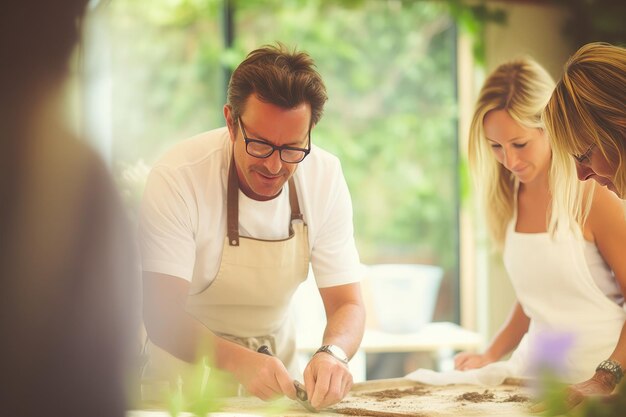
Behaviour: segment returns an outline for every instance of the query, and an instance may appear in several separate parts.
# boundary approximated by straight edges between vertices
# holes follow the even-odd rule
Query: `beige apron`
[[[254,350],[263,344],[268,345],[273,354],[281,359],[294,378],[300,374],[296,361],[295,330],[289,312],[291,299],[299,284],[307,279],[309,260],[309,250],[307,228],[300,211],[297,194],[293,178],[289,180],[289,198],[291,210],[289,238],[275,241],[263,240],[239,236],[238,207],[239,189],[238,178],[234,162],[231,160],[229,172],[227,198],[227,222],[228,232],[224,242],[220,268],[213,282],[203,291],[188,298],[186,311],[219,336]],[[194,372],[192,365],[176,358],[148,341],[145,349],[148,359],[142,374],[143,380],[179,381]]]

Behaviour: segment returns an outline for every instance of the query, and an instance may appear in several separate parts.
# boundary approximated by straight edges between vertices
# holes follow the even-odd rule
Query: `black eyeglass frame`
[[[246,147],[246,152],[251,156],[262,159],[269,158],[274,152],[278,150],[281,161],[291,164],[296,164],[302,162],[311,151],[311,128],[310,126],[307,134],[308,138],[307,148],[302,148],[285,145],[277,146],[265,141],[248,137],[246,133],[240,116],[238,119],[238,123],[242,133]],[[250,143],[258,143],[270,147],[271,151],[265,155],[257,155],[250,152],[248,148]],[[284,159],[282,154],[283,150],[302,152],[303,155],[301,159],[297,161],[289,161]]]
[[[590,157],[592,152],[596,146],[594,142],[587,150],[587,151],[580,155],[572,155],[575,160],[580,164],[584,165],[590,163]]]

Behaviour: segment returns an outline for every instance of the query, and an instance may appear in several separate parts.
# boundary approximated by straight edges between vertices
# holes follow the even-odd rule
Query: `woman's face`
[[[486,114],[483,123],[485,135],[495,157],[504,167],[515,175],[522,184],[529,184],[547,177],[551,156],[551,150],[548,139],[543,130],[535,128],[527,128],[520,125],[512,118],[506,110],[492,110]]]
[[[578,178],[582,181],[593,179],[601,185],[606,187],[621,198],[625,198],[626,196],[620,194],[615,187],[614,183],[616,172],[616,164],[607,159],[596,145],[594,144],[589,146],[588,150],[582,155],[575,156]]]

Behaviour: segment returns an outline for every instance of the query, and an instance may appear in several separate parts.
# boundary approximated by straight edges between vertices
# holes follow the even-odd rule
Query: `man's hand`
[[[265,401],[272,400],[284,395],[292,399],[296,400],[296,390],[293,381],[284,365],[278,358],[253,351],[247,351],[242,355],[240,363],[235,373],[237,379],[249,393],[256,396]]]
[[[334,404],[340,401],[347,395],[351,388],[353,383],[353,378],[347,366],[336,358],[329,354],[321,352],[314,355],[304,371],[304,380],[308,398],[312,406],[319,410]]]
[[[573,408],[582,402],[586,397],[597,396],[609,396],[613,391],[615,387],[615,379],[613,375],[604,371],[597,371],[592,378],[586,381],[572,385],[566,388],[566,402],[565,406],[568,410]],[[530,411],[534,413],[542,412],[546,410],[546,404],[544,400],[530,408]]]
[[[481,368],[488,364],[495,362],[497,360],[486,353],[480,354],[470,353],[466,352],[462,352],[457,354],[454,359],[455,369],[463,371],[472,369]]]

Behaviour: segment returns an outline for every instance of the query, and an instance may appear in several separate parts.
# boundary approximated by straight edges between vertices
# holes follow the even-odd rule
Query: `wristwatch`
[[[623,370],[618,362],[610,359],[604,360],[597,366],[596,371],[602,370],[607,372],[613,375],[615,379],[615,384],[619,383],[623,376]]]
[[[343,349],[336,345],[323,345],[314,353],[316,354],[322,352],[328,353],[329,354],[338,360],[347,365],[349,360],[346,354]]]

